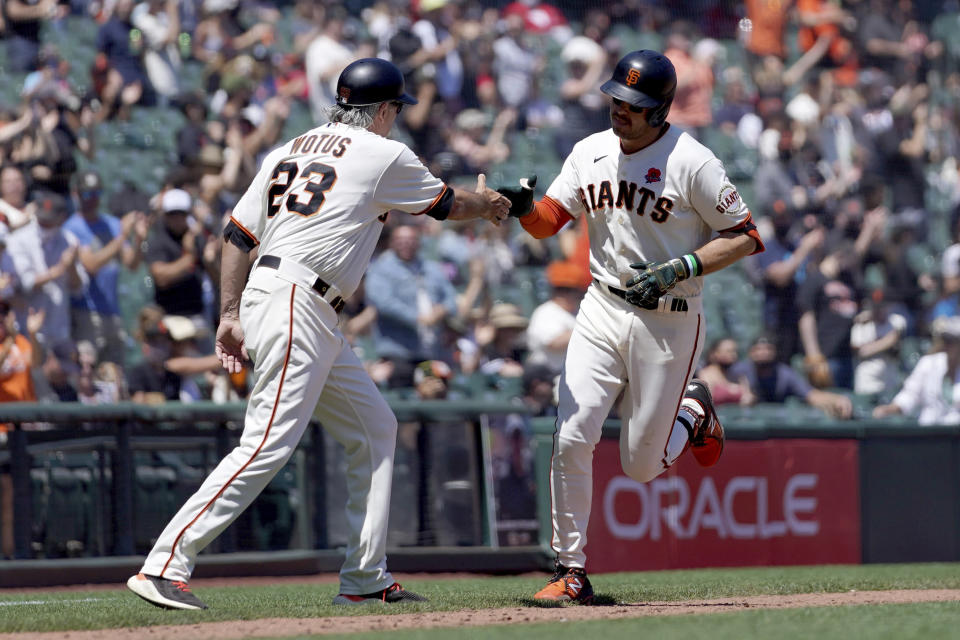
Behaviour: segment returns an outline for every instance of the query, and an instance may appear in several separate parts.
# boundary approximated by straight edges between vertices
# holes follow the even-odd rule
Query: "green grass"
[[[619,638],[654,638],[661,640],[741,640],[749,638],[767,638],[779,640],[867,640],[946,639],[960,637],[960,603],[924,603],[912,605],[891,605],[775,610],[759,610],[734,613],[564,622],[562,637]],[[556,623],[490,627],[461,628],[456,631],[457,640],[488,640],[492,636],[500,640],[555,640],[558,636]],[[436,640],[451,637],[450,629],[390,631],[389,640]],[[312,636],[325,639],[384,640],[382,632]]]
[[[346,609],[329,604],[337,589],[335,585],[278,585],[266,587],[197,587],[194,592],[211,607],[206,611],[165,611],[150,606],[126,590],[104,591],[0,593],[0,632],[53,631],[253,619],[271,617],[315,617],[489,608],[534,605],[530,597],[543,583],[543,579],[526,577],[467,577],[463,579],[431,581],[427,576],[404,583],[406,587],[430,597],[430,603],[392,607],[362,607]],[[687,600],[751,595],[901,589],[960,588],[960,564],[904,564],[886,565],[701,570],[597,575],[592,577],[599,603]],[[956,616],[957,608],[945,607],[942,614]],[[660,624],[645,619],[628,624]],[[760,616],[757,625],[764,621],[763,612],[750,612]],[[42,604],[4,604],[25,601]]]

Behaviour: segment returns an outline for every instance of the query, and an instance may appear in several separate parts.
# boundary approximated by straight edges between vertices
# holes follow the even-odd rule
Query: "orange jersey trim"
[[[440,192],[434,199],[426,208],[421,211],[411,214],[414,215],[422,215],[427,213],[435,207],[442,199],[445,193],[450,188],[444,183],[443,188]]]
[[[259,245],[259,242],[255,235],[247,229],[238,221],[231,215],[229,219],[232,222],[245,234],[256,244],[254,245]]]
[[[544,196],[542,200],[534,203],[534,211],[518,219],[527,232],[534,237],[540,239],[554,235],[570,221],[574,218],[560,203],[548,196]]]
[[[286,350],[284,362],[279,381],[273,409],[263,437],[259,445],[247,462],[243,464],[194,518],[179,533],[172,546],[171,552],[158,577],[162,578],[174,556],[177,547],[186,531],[195,524],[202,515],[221,497],[224,492],[232,483],[254,460],[262,449],[270,435],[272,425],[278,408],[292,347],[292,337],[294,318],[294,297],[297,285],[292,285],[290,298],[289,315],[288,344]]]
[[[765,251],[765,247],[761,238],[752,219],[752,215],[748,215],[746,219],[733,227],[720,231],[723,233],[727,232],[738,233],[745,233],[756,241],[756,249],[749,255],[753,255]]]

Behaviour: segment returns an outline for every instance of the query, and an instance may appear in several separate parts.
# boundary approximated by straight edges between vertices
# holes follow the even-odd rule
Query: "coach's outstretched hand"
[[[477,182],[475,193],[481,196],[484,206],[479,216],[486,219],[495,225],[498,225],[509,216],[510,201],[498,192],[486,186],[486,179],[485,174],[480,173],[477,177]]]
[[[509,213],[510,217],[522,217],[528,215],[533,209],[533,202],[534,190],[537,180],[537,175],[531,175],[530,177],[519,180],[519,186],[509,187],[500,187],[497,191],[509,199],[511,204]]]

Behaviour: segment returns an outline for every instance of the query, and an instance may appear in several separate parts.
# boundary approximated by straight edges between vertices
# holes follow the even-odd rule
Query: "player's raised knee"
[[[666,469],[659,456],[651,456],[633,455],[629,452],[621,452],[621,461],[623,472],[630,478],[639,482],[647,482],[654,479]]]

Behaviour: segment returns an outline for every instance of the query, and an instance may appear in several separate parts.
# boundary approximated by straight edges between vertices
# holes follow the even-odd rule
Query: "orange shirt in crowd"
[[[0,365],[0,402],[33,402],[37,399],[32,381],[30,369],[33,350],[30,342],[24,335],[17,335],[6,357]]]
[[[858,67],[857,58],[851,41],[844,37],[839,26],[833,22],[825,22],[815,26],[801,26],[797,34],[797,40],[801,50],[805,52],[812,48],[820,37],[832,37],[826,57],[835,67],[832,71],[834,82],[841,86],[852,86],[856,84]],[[797,0],[797,10],[801,15],[816,16],[835,12],[839,9],[827,0]]]
[[[674,65],[677,76],[677,88],[669,114],[669,121],[681,127],[703,127],[712,124],[712,99],[714,80],[712,71],[709,66],[693,58],[687,53],[679,49],[669,49],[663,53]]]
[[[792,0],[745,0],[746,14],[751,22],[752,29],[747,34],[746,47],[749,51],[758,56],[772,55],[784,59],[787,53],[784,43],[784,33],[787,20],[787,12]]]

